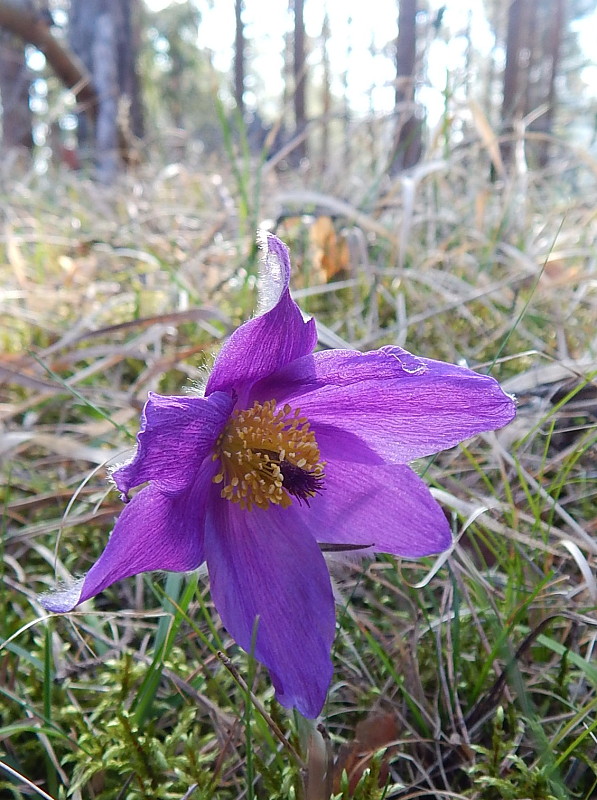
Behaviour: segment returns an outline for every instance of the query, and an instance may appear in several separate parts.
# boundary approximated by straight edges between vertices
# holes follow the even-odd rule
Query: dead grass
[[[60,620],[46,617],[36,597],[57,580],[85,571],[101,550],[121,504],[106,482],[108,464],[123,458],[134,442],[139,411],[149,389],[173,394],[199,379],[220,339],[254,311],[255,239],[238,218],[234,177],[226,166],[217,175],[148,167],[107,191],[76,175],[22,176],[5,185],[0,246],[0,442],[3,537],[0,687],[0,752],[12,774],[0,775],[6,797],[142,798],[223,797],[343,797],[591,798],[597,785],[597,672],[593,657],[597,629],[596,534],[597,215],[575,183],[595,188],[595,164],[562,149],[556,175],[531,172],[490,181],[491,136],[483,127],[478,142],[423,164],[406,180],[315,182],[265,171],[252,216],[270,219],[295,256],[295,297],[318,321],[321,346],[371,349],[392,341],[428,357],[467,362],[500,378],[519,398],[519,418],[510,426],[419,466],[452,517],[456,543],[449,557],[420,565],[387,560],[339,567],[340,620],[335,652],[336,675],[322,722],[324,735],[276,707],[268,681],[219,628],[204,579],[140,577],[111,588],[84,610]],[[249,702],[237,676],[247,679],[266,716]],[[293,755],[306,764],[306,790]],[[331,227],[312,223],[326,214],[334,219]],[[218,649],[230,654],[228,666],[216,656]]]

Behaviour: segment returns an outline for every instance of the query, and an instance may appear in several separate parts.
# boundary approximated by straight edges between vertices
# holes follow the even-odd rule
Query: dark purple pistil
[[[309,506],[309,499],[315,495],[321,493],[324,487],[324,480],[322,474],[318,474],[305,470],[286,460],[282,460],[279,464],[280,471],[282,475],[284,489],[291,495],[297,498],[300,503],[304,501]]]

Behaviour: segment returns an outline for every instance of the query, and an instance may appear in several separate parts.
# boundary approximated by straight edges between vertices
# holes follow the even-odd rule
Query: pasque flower
[[[263,242],[268,283],[276,288],[269,309],[242,325],[227,340],[216,359],[203,396],[163,396],[151,393],[142,413],[136,456],[112,475],[126,501],[132,488],[147,484],[126,503],[102,555],[85,576],[69,588],[43,596],[42,603],[49,611],[66,612],[121,579],[150,570],[190,571],[207,562],[213,601],[230,635],[269,669],[279,702],[312,718],[320,713],[332,675],[331,650],[335,627],[334,597],[320,542],[370,555],[379,551],[413,559],[443,551],[452,543],[448,521],[426,486],[406,463],[450,447],[475,434],[504,426],[515,416],[515,404],[494,379],[459,366],[417,357],[394,345],[365,353],[347,350],[313,352],[317,341],[314,319],[306,321],[289,293],[290,263],[286,246],[271,234]]]

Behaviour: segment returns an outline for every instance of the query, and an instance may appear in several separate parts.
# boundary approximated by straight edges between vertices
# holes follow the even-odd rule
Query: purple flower
[[[332,675],[331,650],[335,628],[334,600],[327,567],[318,542],[358,548],[365,555],[382,552],[410,558],[435,554],[451,546],[451,533],[446,517],[422,481],[406,463],[448,448],[477,433],[502,427],[515,417],[515,403],[492,378],[458,366],[417,357],[394,345],[364,354],[348,350],[313,352],[317,340],[314,320],[305,321],[289,293],[290,263],[286,246],[270,234],[265,242],[267,270],[277,289],[272,308],[239,327],[222,346],[202,397],[166,397],[151,393],[142,414],[136,456],[112,475],[125,500],[132,488],[147,483],[124,508],[102,555],[85,576],[70,588],[43,596],[42,603],[49,611],[66,612],[121,579],[150,570],[189,571],[207,561],[213,600],[230,635],[269,669],[280,703],[313,718],[320,713]]]

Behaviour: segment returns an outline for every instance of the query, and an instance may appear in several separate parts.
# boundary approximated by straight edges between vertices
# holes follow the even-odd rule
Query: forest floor
[[[421,798],[592,798],[597,796],[597,456],[597,211],[597,162],[563,147],[551,169],[491,177],[489,152],[478,142],[417,168],[408,180],[350,177],[333,185],[244,164],[195,171],[180,165],[151,170],[147,165],[107,189],[74,172],[12,176],[0,189],[3,223],[0,244],[0,499],[2,515],[0,601],[0,796],[10,798],[134,799]],[[392,342],[425,357],[463,363],[494,376],[519,400],[515,422],[416,465],[452,520],[455,544],[448,557],[401,561],[389,557],[332,567],[339,599],[333,682],[318,728],[278,706],[267,673],[236,646],[218,622],[205,575],[146,574],[116,584],[69,616],[48,615],[39,604],[39,594],[88,569],[102,550],[122,504],[107,480],[109,465],[130,453],[148,390],[178,395],[199,379],[224,336],[254,313],[257,266],[255,227],[264,221],[292,249],[294,298],[318,323],[320,346],[369,350]]]

